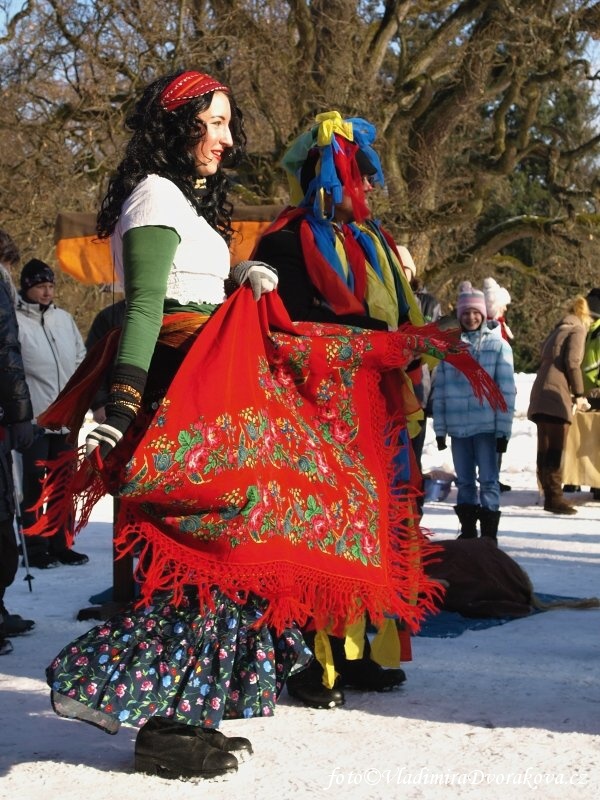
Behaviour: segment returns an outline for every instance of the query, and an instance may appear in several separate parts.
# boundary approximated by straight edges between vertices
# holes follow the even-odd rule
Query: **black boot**
[[[321,709],[335,708],[344,704],[345,700],[343,692],[338,688],[329,689],[322,684],[322,667],[317,663],[318,667],[310,667],[287,678],[286,686],[289,695],[295,699],[312,708]]]
[[[399,687],[406,679],[406,675],[402,669],[385,669],[369,658],[363,658],[355,660],[346,660],[341,676],[341,682],[343,686],[362,691],[372,691],[383,692],[392,690]]]
[[[135,744],[135,771],[158,775],[164,778],[215,778],[237,772],[238,762],[234,755],[209,744],[204,735],[204,730],[191,725],[182,724],[160,717],[152,717],[138,732]]]
[[[2,616],[4,624],[4,634],[11,636],[16,636],[24,634],[32,630],[35,625],[35,621],[30,619],[25,619],[21,616],[17,614],[10,614],[2,602],[0,602],[0,615]]]
[[[204,739],[208,744],[217,749],[229,753],[233,753],[239,762],[243,762],[247,761],[253,753],[253,748],[251,743],[246,737],[230,737],[226,736],[219,730],[213,729],[194,727],[194,731],[197,737]]]
[[[479,515],[481,531],[481,536],[489,538],[497,542],[497,534],[499,522],[501,514],[499,510],[494,511],[490,509],[482,507],[479,511]]]
[[[459,519],[461,526],[461,532],[457,538],[477,538],[477,523],[480,507],[476,505],[463,503],[454,506],[454,510]]]

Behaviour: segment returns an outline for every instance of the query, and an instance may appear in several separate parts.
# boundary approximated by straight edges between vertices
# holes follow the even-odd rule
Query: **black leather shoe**
[[[230,737],[226,736],[219,730],[213,729],[194,727],[195,735],[203,740],[216,749],[234,754],[238,761],[243,762],[247,761],[253,753],[253,748],[251,743],[246,737]]]
[[[13,648],[12,644],[10,640],[3,637],[0,641],[0,656],[9,654],[13,652]]]
[[[31,567],[41,569],[48,569],[58,567],[59,563],[56,557],[47,553],[29,554],[28,561],[28,565]],[[26,566],[24,558],[21,566]]]
[[[182,724],[160,717],[152,717],[138,732],[135,744],[135,770],[169,779],[212,779],[235,773],[238,767],[238,761],[232,753],[218,749],[207,743],[204,737],[197,735],[198,730],[196,726]]]
[[[10,636],[18,636],[26,633],[32,630],[35,626],[35,622],[32,620],[23,618],[17,614],[10,614],[4,609],[0,609],[3,619],[5,633]]]
[[[399,687],[406,679],[406,673],[401,669],[385,669],[370,659],[365,658],[353,661],[346,661],[340,678],[342,686],[363,691],[372,691],[383,692],[392,690]]]
[[[89,558],[86,554],[78,553],[73,550],[68,549],[57,553],[53,556],[60,564],[73,566],[85,564],[89,562]]]
[[[319,671],[308,669],[288,677],[286,684],[288,693],[291,697],[300,701],[307,706],[318,709],[329,709],[344,705],[345,700],[343,692],[338,688],[328,689],[323,685]]]

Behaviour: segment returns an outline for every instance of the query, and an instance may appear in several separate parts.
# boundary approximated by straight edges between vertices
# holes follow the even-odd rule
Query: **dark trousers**
[[[568,430],[568,423],[558,418],[542,415],[536,415],[534,421],[537,427],[537,474],[544,493],[544,507],[548,510],[552,507],[562,507],[562,503],[567,505],[563,495],[562,486],[562,461]]]
[[[23,496],[21,504],[23,527],[25,532],[32,526],[36,519],[38,513],[30,510],[41,497],[42,483],[46,473],[45,467],[36,462],[54,460],[64,452],[74,448],[66,442],[67,434],[46,433],[34,441],[32,445],[22,454],[23,474]],[[67,530],[63,529],[50,537],[38,535],[27,537],[28,555],[33,556],[46,553],[54,555],[64,552],[67,547]]]
[[[537,463],[538,469],[544,466],[548,469],[553,471],[560,470],[561,466],[562,458],[565,447],[568,430],[568,423],[558,418],[539,415],[535,417],[535,422],[537,429]]]
[[[4,596],[5,590],[14,580],[18,566],[18,549],[13,525],[15,505],[11,453],[7,438],[3,436],[0,440],[0,605]]]
[[[16,575],[18,566],[18,550],[13,523],[13,517],[9,519],[4,519],[0,521],[0,607],[3,603],[3,600],[6,588],[12,584]]]

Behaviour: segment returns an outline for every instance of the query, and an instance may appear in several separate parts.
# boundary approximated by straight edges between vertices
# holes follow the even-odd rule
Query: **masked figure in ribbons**
[[[282,161],[289,178],[291,204],[261,238],[253,256],[277,268],[279,276],[278,291],[292,319],[339,323],[374,330],[395,330],[403,323],[423,324],[423,317],[409,283],[414,264],[406,247],[399,246],[380,223],[370,215],[369,196],[376,186],[383,186],[384,180],[379,158],[373,147],[376,131],[372,124],[361,118],[342,119],[337,110],[317,115],[315,125],[292,143]],[[313,643],[319,656],[311,667],[288,680],[288,692],[311,707],[333,707],[344,702],[343,687],[381,691],[399,686],[406,677],[398,662],[410,660],[410,641],[391,619],[379,633],[373,654],[362,626],[355,627],[345,639],[323,635],[306,629],[305,638]],[[389,402],[406,418],[399,435],[396,463],[398,482],[405,487],[408,497],[417,498],[422,479],[408,439],[418,431],[422,410],[405,371],[386,376],[385,388]],[[411,365],[411,378],[419,378],[420,366],[418,360]],[[416,507],[409,504],[410,514],[416,526]]]

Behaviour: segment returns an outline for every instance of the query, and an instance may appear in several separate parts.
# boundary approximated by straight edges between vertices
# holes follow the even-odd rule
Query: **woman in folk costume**
[[[367,611],[379,622],[387,612],[400,615],[416,628],[437,589],[425,576],[420,561],[428,542],[404,534],[404,502],[390,481],[390,440],[398,420],[388,418],[379,388],[380,374],[406,364],[416,353],[434,351],[470,370],[473,365],[453,340],[420,336],[417,330],[387,334],[333,326],[294,326],[274,291],[277,274],[265,264],[241,261],[230,274],[241,287],[224,303],[224,281],[228,275],[231,210],[223,164],[232,164],[245,143],[241,114],[228,87],[206,75],[190,70],[151,83],[127,121],[133,135],[115,177],[111,181],[98,218],[99,235],[110,236],[116,270],[125,288],[127,307],[122,331],[97,344],[42,422],[76,430],[107,370],[114,361],[106,421],[91,432],[78,463],[57,463],[49,475],[42,500],[55,492],[80,497],[79,531],[86,524],[93,504],[107,491],[120,498],[114,544],[121,552],[139,552],[140,601],[65,647],[46,670],[54,707],[58,714],[88,721],[114,734],[121,723],[138,726],[135,768],[169,777],[211,777],[231,772],[252,749],[247,739],[226,737],[217,729],[223,719],[272,715],[276,696],[292,667],[301,668],[309,656],[294,621],[304,624],[309,615],[340,630]],[[473,382],[483,394],[494,394],[496,388],[475,372]],[[59,520],[43,520],[49,531]]]
[[[372,124],[361,118],[343,119],[337,110],[317,115],[316,124],[292,143],[281,162],[288,173],[291,203],[260,239],[253,256],[276,267],[279,277],[278,292],[292,320],[340,323],[375,330],[394,330],[403,322],[423,325],[423,319],[408,280],[414,264],[406,248],[398,247],[389,233],[370,215],[369,194],[384,181],[379,157],[373,147],[377,129]],[[410,639],[389,619],[374,643],[373,655],[365,632],[365,618],[342,639],[305,629],[305,639],[312,644],[318,657],[309,669],[293,676],[286,684],[291,695],[315,708],[331,708],[344,703],[343,687],[383,691],[399,686],[406,677],[399,663],[410,659]],[[407,424],[401,428],[397,458],[398,480],[413,500],[421,487],[420,473],[410,446]],[[388,398],[405,417],[416,420],[423,413],[404,371],[386,376]],[[416,505],[407,516],[408,524],[418,527]]]

